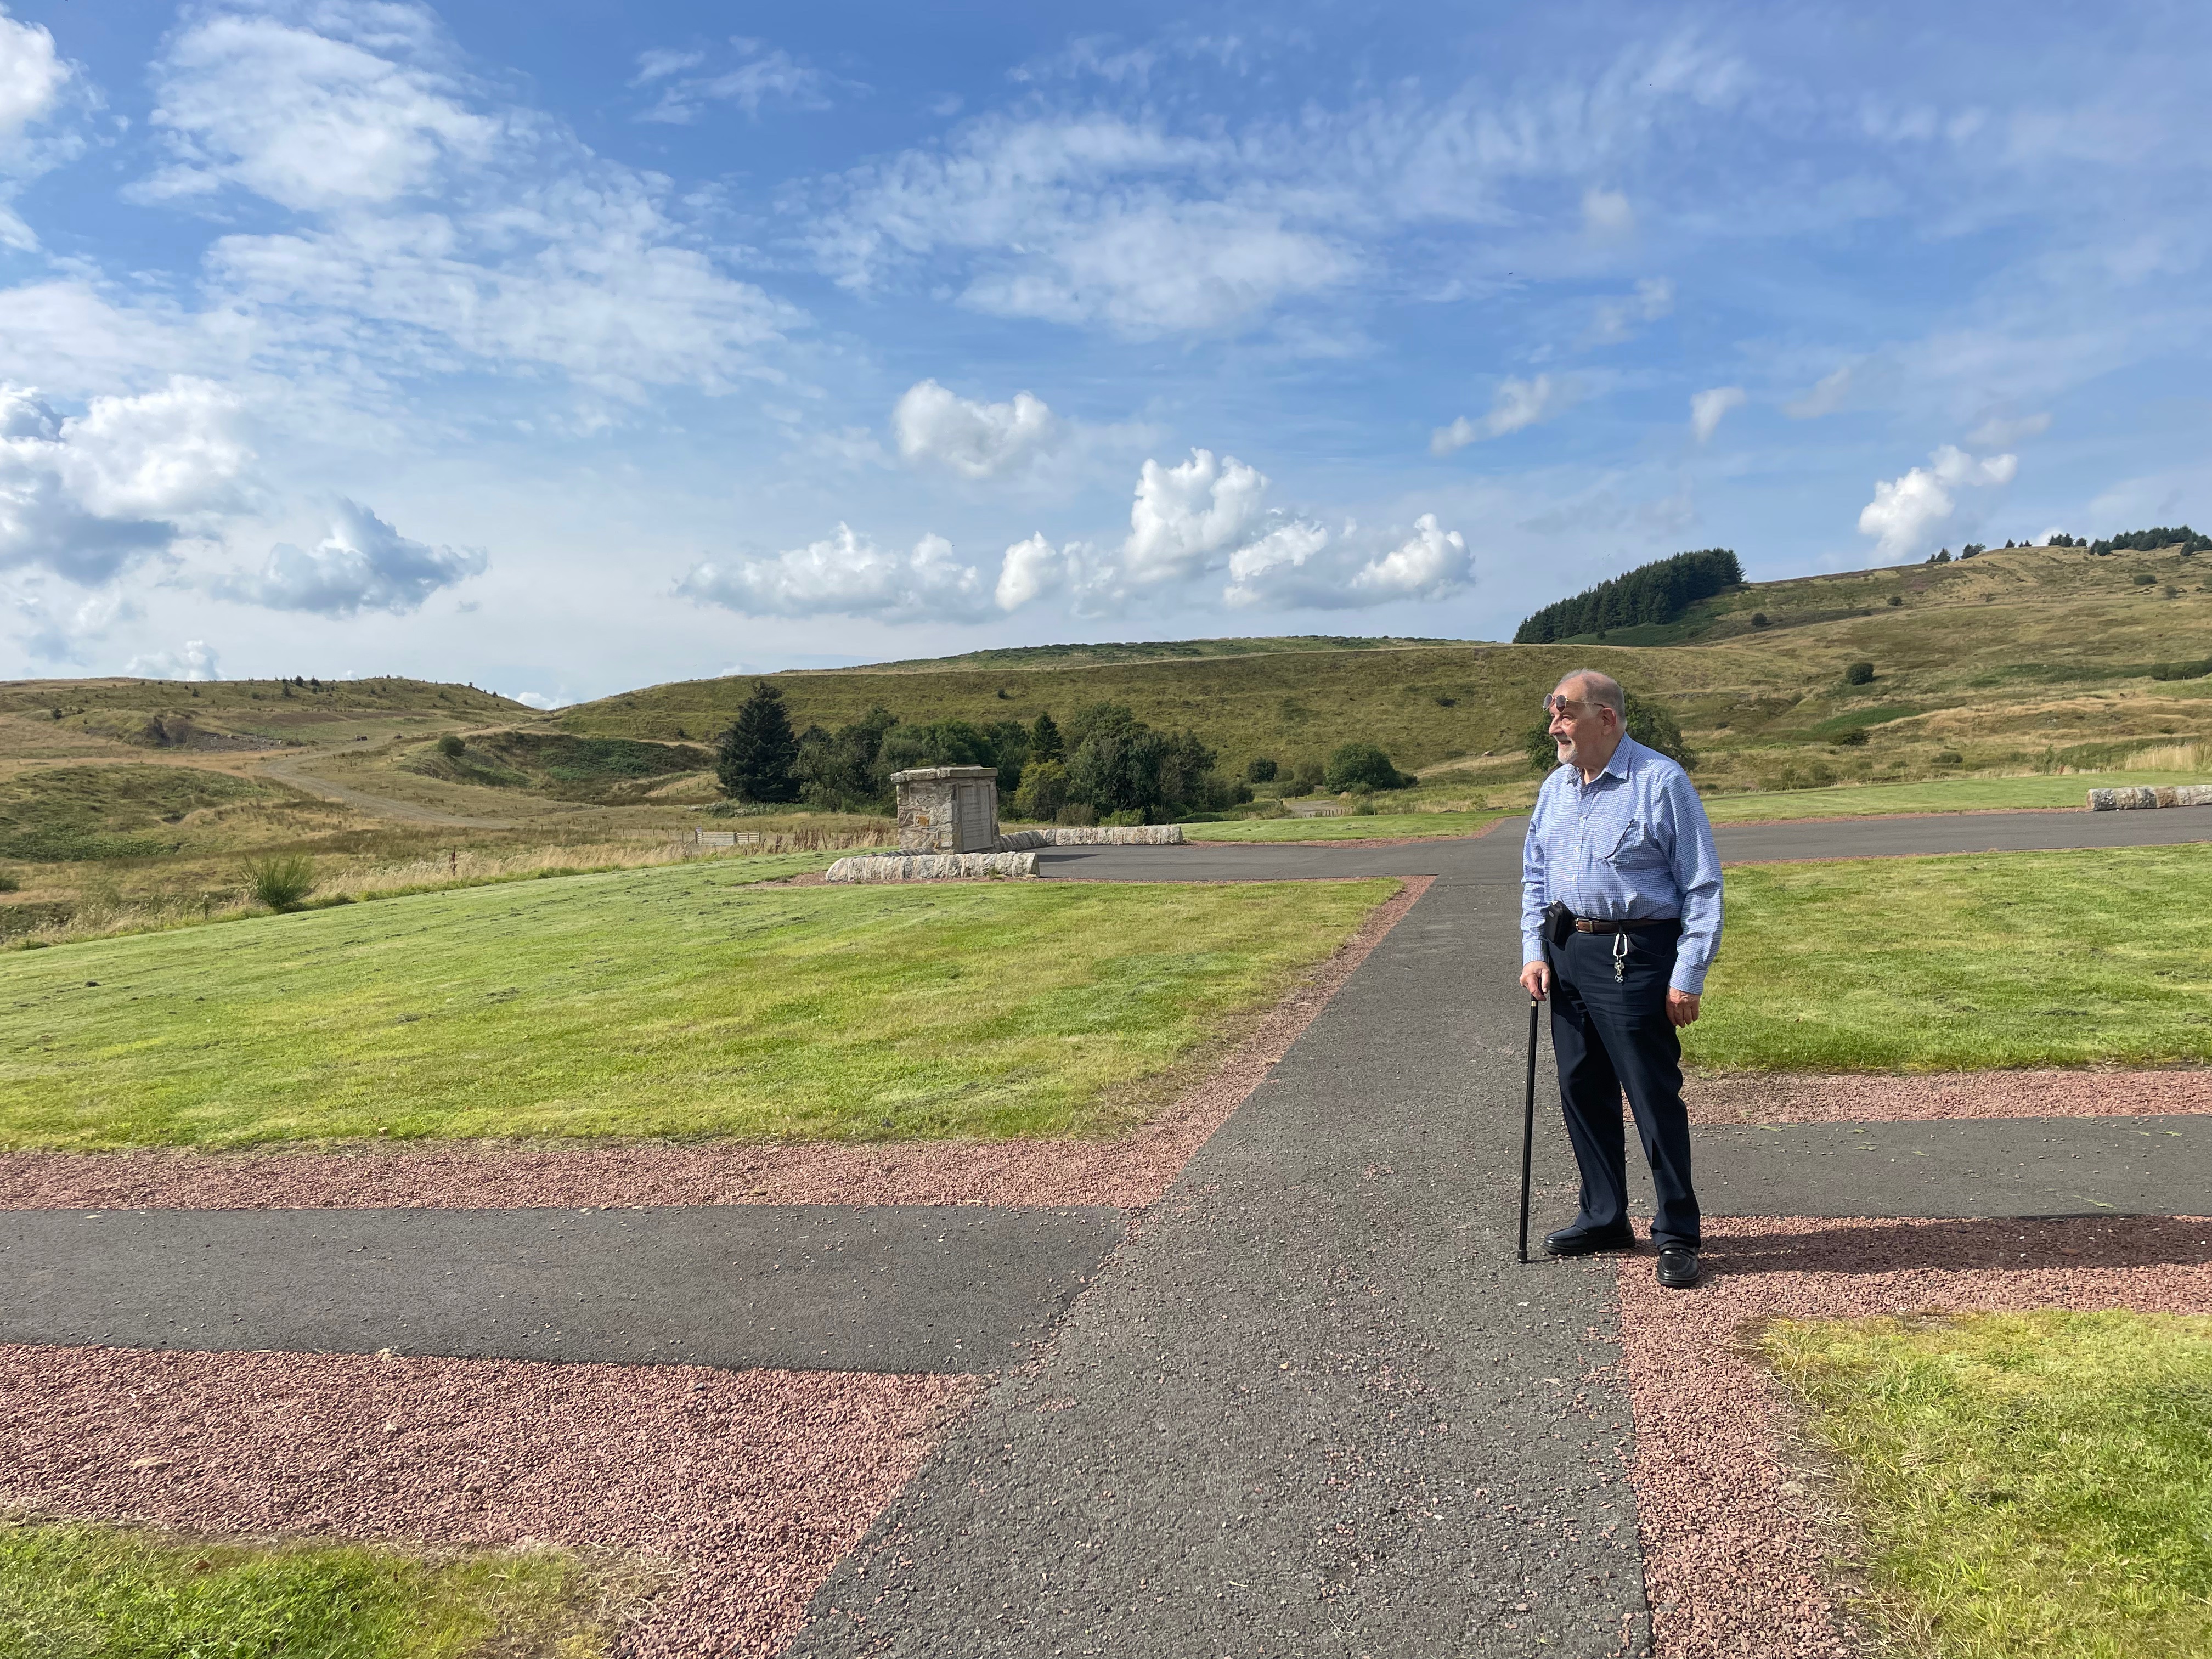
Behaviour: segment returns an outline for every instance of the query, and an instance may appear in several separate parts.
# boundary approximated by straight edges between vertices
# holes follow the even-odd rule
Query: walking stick
[[[1528,1262],[1528,1217],[1530,1204],[1537,1048],[1540,1001],[1532,996],[1530,1002],[1526,1088],[1521,1179],[1517,1261],[1524,1265]]]

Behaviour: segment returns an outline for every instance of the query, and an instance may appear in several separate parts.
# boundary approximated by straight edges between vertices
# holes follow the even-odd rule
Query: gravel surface
[[[1708,1220],[1705,1283],[1688,1293],[1659,1289],[1648,1256],[1623,1257],[1619,1270],[1624,1342],[1637,1437],[1633,1473],[1656,1652],[1668,1659],[1842,1659],[1860,1650],[1843,1635],[1824,1567],[1835,1523],[1816,1509],[1809,1481],[1785,1449],[1793,1413],[1780,1384],[1750,1357],[1746,1328],[1767,1318],[2063,1308],[2212,1313],[2212,1219],[2135,1218],[2061,1221]]]
[[[1434,878],[1405,877],[1403,891],[1373,912],[1351,939],[1280,1002],[1224,1061],[1138,1131],[1115,1139],[793,1146],[650,1144],[555,1148],[468,1142],[341,1153],[139,1152],[117,1153],[0,1152],[0,1209],[528,1207],[671,1206],[726,1203],[1146,1206],[1158,1199],[1186,1162],[1257,1085]]]
[[[46,1516],[133,1522],[226,1535],[301,1534],[458,1546],[541,1542],[621,1549],[679,1574],[649,1605],[635,1632],[638,1659],[775,1655],[798,1629],[811,1594],[981,1387],[974,1378],[263,1353],[153,1353],[102,1348],[0,1346],[0,1503]]]
[[[1692,1078],[1685,1090],[1691,1121],[1711,1124],[1923,1121],[1982,1118],[2212,1114],[2212,1071],[2189,1069],[2132,1071],[2049,1069],[1938,1073],[1915,1076],[1783,1073]]]

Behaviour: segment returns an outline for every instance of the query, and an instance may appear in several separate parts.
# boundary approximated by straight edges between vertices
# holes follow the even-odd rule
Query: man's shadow
[[[2167,1266],[2199,1267],[2212,1264],[2212,1219],[2153,1216],[2096,1216],[2077,1218],[1986,1218],[1943,1221],[1849,1220],[1819,1228],[1745,1234],[1709,1230],[1703,1255],[1709,1271],[1729,1275],[1805,1272],[1869,1276],[1910,1270],[2020,1272],[2076,1268],[2087,1271]]]

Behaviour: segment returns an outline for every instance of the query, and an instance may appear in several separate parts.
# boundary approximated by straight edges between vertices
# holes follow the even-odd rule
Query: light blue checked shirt
[[[1710,824],[1694,787],[1678,763],[1624,735],[1602,774],[1586,786],[1577,767],[1561,764],[1547,778],[1540,791],[1523,848],[1523,963],[1545,959],[1540,911],[1554,899],[1564,902],[1578,916],[1605,920],[1680,919],[1684,926],[1670,984],[1674,989],[1700,995],[1722,929],[1722,872]]]

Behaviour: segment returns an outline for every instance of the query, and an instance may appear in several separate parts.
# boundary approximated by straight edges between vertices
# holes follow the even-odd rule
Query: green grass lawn
[[[1395,881],[1218,885],[1024,883],[840,888],[749,888],[746,860],[715,861],[428,894],[206,927],[97,940],[0,957],[0,1146],[82,1148],[438,1137],[616,1136],[862,1139],[1109,1133],[1142,1115],[1216,1034],[1275,1001],[1398,888]]]
[[[1923,1071],[2115,1063],[2148,1065],[2212,1063],[2212,937],[2196,924],[2212,907],[2212,859],[2198,846],[1735,866],[1727,872],[1724,935],[1699,1022],[1685,1034],[1688,1059],[1702,1070]]]
[[[1846,1503],[1862,1530],[1873,1613],[1900,1650],[1943,1659],[2195,1659],[2212,1650],[2212,1320],[2125,1313],[2040,1313],[1910,1321],[1778,1322],[1762,1338],[1769,1358],[1811,1407],[1813,1432],[1837,1457]]]
[[[606,1586],[593,1581],[573,1558],[547,1550],[428,1559],[388,1549],[334,1544],[254,1545],[180,1539],[81,1524],[24,1524],[0,1520],[0,1650],[16,1659],[599,1659],[611,1651]]]
[[[1905,784],[1883,784],[1717,796],[1705,800],[1708,815],[1715,823],[1782,821],[1811,818],[2055,808],[2086,810],[2087,791],[2100,787],[2160,787],[2207,781],[2198,775],[2148,772],[2115,772],[1997,778],[1965,778]]]
[[[1188,824],[1183,828],[1187,839],[1198,842],[1264,842],[1469,836],[1506,814],[1498,811],[1384,813],[1364,817],[1237,820]]]

